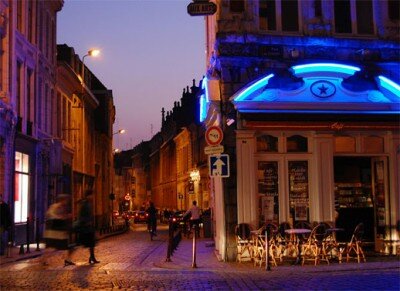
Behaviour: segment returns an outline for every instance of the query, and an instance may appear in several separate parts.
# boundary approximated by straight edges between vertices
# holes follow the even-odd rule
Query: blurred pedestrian
[[[70,210],[70,195],[65,194],[61,194],[56,197],[56,202],[51,205],[48,209],[46,213],[46,221],[45,228],[44,237],[46,244],[46,248],[50,248],[58,250],[69,250],[69,240],[71,232],[72,222],[72,216]],[[44,254],[42,257],[42,261],[44,265],[47,265],[47,255]],[[64,260],[64,266],[68,265],[73,264],[68,258]]]
[[[11,225],[11,217],[10,208],[8,204],[3,200],[3,196],[0,192],[0,245],[0,255],[4,255],[6,250],[9,239],[9,229]]]
[[[149,206],[146,211],[148,214],[148,232],[149,230],[151,240],[153,240],[153,236],[157,236],[156,232],[157,224],[157,211],[155,207],[153,202],[150,202]]]
[[[190,209],[186,211],[186,212],[183,216],[184,218],[190,216],[190,226],[191,230],[194,226],[195,230],[195,233],[196,237],[199,237],[199,226],[201,222],[201,216],[200,209],[197,205],[197,201],[194,200]]]
[[[96,258],[94,253],[96,240],[95,237],[95,227],[94,223],[93,202],[93,191],[88,189],[85,193],[85,198],[80,201],[80,206],[77,220],[74,224],[74,228],[77,233],[78,237],[78,242],[84,246],[89,248],[89,263],[91,264],[100,263]]]

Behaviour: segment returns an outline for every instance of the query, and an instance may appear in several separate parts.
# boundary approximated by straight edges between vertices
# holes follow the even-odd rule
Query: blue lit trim
[[[400,98],[400,85],[385,77],[381,75],[379,76],[378,77],[380,82],[380,86],[381,86],[395,95]]]
[[[208,80],[205,76],[202,81],[202,88],[204,93],[200,96],[200,111],[199,118],[200,122],[202,122],[206,119],[207,113],[207,106],[209,102],[209,95],[207,83]]]
[[[328,110],[270,110],[264,109],[266,110],[248,109],[239,109],[240,114],[241,113],[275,113],[304,114],[308,114],[312,113],[313,114],[352,114],[373,115],[399,115],[400,111],[366,111],[346,110],[341,110],[343,111],[335,110],[330,111]]]
[[[311,63],[313,64],[297,65],[290,68],[294,71],[294,75],[303,74],[314,72],[323,72],[340,73],[345,74],[350,76],[355,74],[355,72],[360,71],[360,68],[358,67],[347,65],[332,63]]]
[[[273,76],[274,78],[274,74],[270,74],[265,77],[252,84],[246,88],[241,92],[234,98],[234,101],[239,102],[245,100],[251,94],[255,91],[268,84],[269,78],[270,80]]]

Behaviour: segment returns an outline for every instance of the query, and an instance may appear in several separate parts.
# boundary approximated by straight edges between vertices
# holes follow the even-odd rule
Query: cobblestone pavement
[[[78,265],[64,267],[63,263],[66,253],[62,251],[42,251],[42,256],[0,265],[0,290],[109,290],[113,289],[134,290],[287,290],[291,289],[304,290],[400,290],[400,267],[399,258],[393,257],[382,259],[368,259],[367,263],[349,263],[312,266],[293,266],[289,264],[273,267],[271,271],[267,271],[263,268],[255,267],[250,263],[227,263],[219,262],[213,252],[213,247],[209,247],[210,240],[204,239],[199,240],[197,249],[196,268],[192,268],[192,241],[184,238],[171,258],[171,262],[166,262],[167,243],[167,226],[161,226],[157,237],[151,242],[144,225],[134,225],[129,232],[101,240],[96,247],[96,256],[100,263],[93,265],[88,264],[88,249],[78,248],[72,258]],[[44,260],[48,265],[43,265]]]

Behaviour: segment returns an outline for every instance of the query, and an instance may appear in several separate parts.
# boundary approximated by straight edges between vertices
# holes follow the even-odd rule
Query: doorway
[[[344,241],[349,241],[355,228],[358,223],[364,223],[364,235],[363,237],[366,242],[375,242],[375,216],[373,186],[372,157],[342,157],[334,157],[334,171],[335,193],[335,208],[337,215],[336,223],[337,227],[343,228],[344,232],[338,234],[338,239]]]

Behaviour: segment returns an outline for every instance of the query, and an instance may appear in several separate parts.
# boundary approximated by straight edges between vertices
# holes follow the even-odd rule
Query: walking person
[[[9,205],[3,200],[3,196],[0,192],[0,245],[0,255],[4,255],[6,250],[9,239],[9,229],[11,225],[11,214]]]
[[[150,204],[146,211],[148,214],[148,232],[149,230],[151,240],[153,240],[153,236],[157,236],[156,232],[157,224],[157,211],[155,207],[153,202],[150,202]]]
[[[88,189],[85,193],[85,198],[81,200],[78,215],[78,219],[74,226],[75,230],[77,231],[79,243],[85,247],[89,247],[89,263],[92,264],[101,263],[96,258],[94,253],[96,240],[95,237],[95,227],[94,223],[93,202],[93,191]]]
[[[69,258],[71,251],[69,247],[69,242],[70,236],[72,229],[72,217],[70,205],[70,195],[65,194],[61,194],[56,197],[56,202],[51,205],[48,209],[46,213],[46,221],[45,228],[44,237],[46,244],[46,249],[64,250],[68,250],[68,255],[64,262],[64,266],[73,265]],[[43,265],[48,265],[47,261],[48,253],[50,252],[46,252],[42,257]]]
[[[201,216],[200,209],[197,205],[197,201],[194,200],[190,209],[186,211],[186,212],[183,217],[188,217],[190,214],[190,226],[191,230],[194,226],[195,230],[195,233],[196,237],[199,237],[199,225],[201,221]]]

